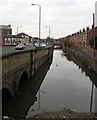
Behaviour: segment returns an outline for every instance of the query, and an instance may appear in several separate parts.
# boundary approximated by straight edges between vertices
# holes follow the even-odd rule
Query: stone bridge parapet
[[[15,94],[16,93],[17,93],[21,79],[24,79],[29,80],[34,74],[37,69],[53,55],[53,46],[50,46],[52,47],[41,49],[33,50],[29,50],[16,53],[3,56],[2,57],[2,88],[4,92],[9,92],[11,96]]]

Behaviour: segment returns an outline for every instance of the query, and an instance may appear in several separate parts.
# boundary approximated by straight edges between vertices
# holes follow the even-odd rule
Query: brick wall
[[[93,25],[91,29],[87,28],[89,29],[85,29],[87,30],[85,31],[86,30],[78,32],[71,35],[64,37],[68,40],[70,40],[75,42],[76,44],[76,45],[80,46],[84,46],[85,47],[89,46],[89,40],[91,40],[94,36],[94,30]],[[95,36],[97,36],[97,26],[95,29]]]

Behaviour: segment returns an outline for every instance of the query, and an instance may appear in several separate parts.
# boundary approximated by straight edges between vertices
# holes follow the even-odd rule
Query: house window
[[[5,45],[7,45],[7,41],[8,41],[6,37],[5,39]]]

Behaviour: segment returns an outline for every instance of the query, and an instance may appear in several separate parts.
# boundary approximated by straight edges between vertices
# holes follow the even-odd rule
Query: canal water
[[[90,108],[91,94],[92,86],[92,82],[91,80],[81,68],[72,61],[69,61],[66,56],[67,56],[65,52],[64,54],[61,50],[54,50],[53,61],[45,77],[37,94],[37,100],[30,108],[28,112],[26,117],[29,118],[34,115],[39,113],[48,112],[58,111],[62,111],[65,109],[70,109],[79,112],[89,112]],[[93,96],[93,112],[95,108],[95,100]],[[95,95],[95,88],[96,88],[94,84],[94,97]]]

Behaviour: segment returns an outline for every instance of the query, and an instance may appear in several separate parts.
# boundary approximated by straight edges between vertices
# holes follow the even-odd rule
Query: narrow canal
[[[36,114],[43,112],[62,111],[65,109],[70,109],[79,112],[89,112],[90,108],[91,94],[92,87],[92,83],[90,79],[82,69],[77,66],[74,62],[68,60],[65,54],[60,50],[55,50],[54,53],[53,57],[53,61],[45,77],[37,94],[37,100],[30,108],[28,113],[26,117],[28,118]],[[95,99],[93,99],[93,110],[94,112],[94,107]],[[95,96],[95,91],[94,94]]]

